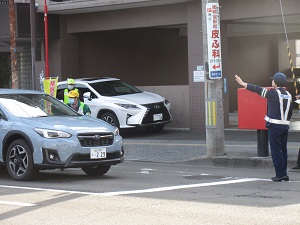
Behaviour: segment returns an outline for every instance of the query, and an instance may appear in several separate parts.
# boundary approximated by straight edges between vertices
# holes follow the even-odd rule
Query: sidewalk
[[[225,132],[225,156],[209,157],[207,155],[206,144],[206,138],[205,133],[190,132],[185,130],[166,129],[161,132],[162,133],[152,134],[147,133],[142,130],[134,132],[122,133],[124,143],[126,160],[147,161],[156,162],[179,163],[198,165],[224,167],[249,168],[273,168],[270,152],[268,157],[258,157],[256,136],[258,132],[250,130],[226,129]],[[297,166],[297,162],[300,145],[300,133],[292,130],[289,134],[288,151],[288,168],[290,169]]]

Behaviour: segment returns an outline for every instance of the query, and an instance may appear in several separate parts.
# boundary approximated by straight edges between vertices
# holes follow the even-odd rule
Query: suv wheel
[[[111,166],[109,165],[105,166],[101,166],[89,167],[83,167],[82,169],[87,175],[92,176],[100,176],[106,174],[109,170]]]
[[[19,139],[12,142],[9,147],[6,156],[6,164],[7,170],[9,174],[13,179],[21,181],[30,180],[34,178],[38,173],[38,169],[34,168],[33,161],[33,157],[31,149],[25,141],[21,139]]]
[[[107,112],[103,113],[100,117],[100,119],[101,119],[105,121],[111,125],[119,128],[120,127],[118,119],[114,114],[109,112]]]

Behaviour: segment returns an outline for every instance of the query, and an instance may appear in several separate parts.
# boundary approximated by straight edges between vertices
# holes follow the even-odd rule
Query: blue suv
[[[16,180],[30,180],[34,178],[41,169],[72,168],[81,168],[88,175],[96,176],[106,174],[111,166],[120,163],[124,161],[124,153],[122,139],[117,128],[99,119],[88,116],[81,115],[55,98],[42,92],[29,90],[7,89],[0,89],[0,164],[5,165],[10,176]]]

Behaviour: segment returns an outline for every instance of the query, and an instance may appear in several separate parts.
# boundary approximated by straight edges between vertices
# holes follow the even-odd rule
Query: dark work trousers
[[[271,151],[272,158],[274,167],[275,167],[276,177],[280,177],[288,175],[287,174],[287,147],[288,133],[288,129],[283,129],[279,128],[269,127],[268,129],[268,133]]]

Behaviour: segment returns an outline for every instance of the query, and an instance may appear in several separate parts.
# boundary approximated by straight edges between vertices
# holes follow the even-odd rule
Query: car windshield
[[[109,81],[93,83],[89,83],[91,87],[97,91],[100,95],[105,96],[113,96],[124,95],[128,94],[141,93],[142,91],[137,88],[122,81],[118,80],[112,80],[114,81]]]
[[[63,103],[49,95],[43,94],[2,94],[0,97],[0,104],[10,113],[15,116],[25,118],[36,117],[59,116],[77,116],[81,114],[79,114]]]

